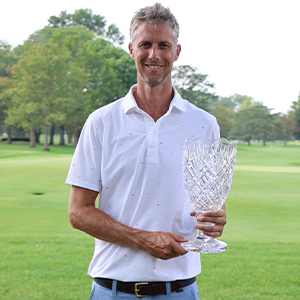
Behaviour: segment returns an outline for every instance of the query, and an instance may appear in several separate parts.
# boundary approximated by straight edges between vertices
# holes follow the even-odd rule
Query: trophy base
[[[225,252],[227,249],[227,245],[225,242],[219,241],[213,238],[206,239],[198,238],[197,239],[183,243],[181,245],[185,250],[194,252],[203,253],[218,253]]]

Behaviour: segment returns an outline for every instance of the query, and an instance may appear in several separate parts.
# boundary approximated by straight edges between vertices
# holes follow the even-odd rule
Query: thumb
[[[195,210],[191,212],[190,215],[191,216],[193,217],[197,215],[196,214]]]

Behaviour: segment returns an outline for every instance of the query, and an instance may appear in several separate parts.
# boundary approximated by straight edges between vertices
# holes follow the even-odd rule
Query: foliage
[[[76,144],[83,123],[91,111],[116,99],[123,96],[136,81],[136,72],[134,62],[124,50],[115,47],[112,43],[101,38],[94,38],[94,34],[85,27],[68,24],[65,28],[57,27],[46,27],[32,34],[24,44],[16,48],[15,52],[19,60],[16,64],[13,73],[15,87],[9,90],[9,95],[14,99],[9,108],[9,116],[6,120],[6,124],[20,126],[32,131],[31,140],[35,139],[33,134],[43,126],[46,130],[54,124],[58,126],[65,127],[68,132],[72,132],[74,136],[74,144]],[[48,149],[46,143],[44,149]],[[31,142],[32,147],[36,146]]]
[[[8,89],[12,87],[13,83],[12,79],[8,77],[0,77],[0,125],[3,124],[7,116],[6,111],[7,108],[9,104],[10,99],[8,93],[7,94]]]
[[[292,115],[294,120],[294,124],[293,133],[296,139],[300,139],[300,94],[298,97],[298,101],[294,101],[292,107]]]
[[[48,21],[50,26],[57,28],[57,27],[64,28],[71,26],[77,25],[82,26],[86,28],[90,31],[95,33],[98,37],[102,37],[120,45],[124,43],[125,38],[120,32],[118,27],[114,24],[109,25],[107,31],[105,30],[106,22],[106,18],[99,15],[93,14],[91,9],[78,9],[80,10],[75,10],[74,14],[69,14],[65,11],[62,11],[59,16],[51,16]]]
[[[11,46],[4,42],[0,40],[0,137],[4,131],[5,126],[4,124],[7,117],[6,111],[10,103],[10,99],[9,95],[7,91],[12,87],[13,83],[11,76],[11,70],[12,66],[16,63],[17,59],[15,52],[11,50]],[[7,143],[11,143],[11,128],[7,126]]]
[[[221,137],[228,138],[230,130],[231,130],[234,124],[233,114],[231,109],[227,107],[223,106],[217,106],[212,109],[212,113],[217,119],[217,121],[220,127],[220,133]]]
[[[41,126],[49,127],[51,124],[56,123],[62,124],[66,122],[66,112],[71,111],[70,102],[82,103],[83,95],[83,90],[84,74],[71,59],[70,53],[64,48],[59,49],[54,45],[48,44],[44,46],[33,45],[25,55],[21,56],[18,62],[13,68],[13,74],[15,82],[15,86],[10,90],[12,102],[8,110],[8,117],[6,121],[8,125],[17,125],[30,130],[37,129]],[[46,143],[44,148],[48,151]]]
[[[86,57],[86,67],[89,71],[89,81],[86,90],[90,95],[93,106],[94,109],[107,104],[125,95],[131,86],[136,83],[136,71],[134,62],[128,54],[128,53],[121,49],[115,47],[110,43],[102,39],[98,39],[88,43],[88,51]]]
[[[211,104],[213,108],[217,106],[223,106],[232,109],[233,111],[237,111],[240,109],[242,109],[259,103],[257,102],[255,102],[253,98],[249,96],[245,95],[235,94],[228,97],[219,97],[217,101]]]
[[[237,103],[235,103],[233,99],[232,99],[234,95],[233,96],[225,97],[219,97],[217,101],[213,103],[212,102],[211,108],[213,109],[218,106],[226,107],[227,108],[233,110],[231,111],[236,111],[237,109]]]
[[[237,110],[240,110],[254,106],[258,104],[262,105],[262,103],[261,102],[253,101],[255,100],[251,97],[246,95],[242,95],[237,94],[233,95],[234,102],[237,104]]]
[[[203,109],[209,111],[211,103],[217,100],[217,96],[211,91],[214,87],[214,84],[210,83],[207,78],[209,76],[199,73],[197,68],[194,68],[188,65],[182,65],[184,66],[174,67],[173,69],[172,80],[173,78],[173,83],[180,95],[185,99],[189,100],[190,102]]]
[[[93,14],[90,9],[80,9],[71,14],[63,11],[57,16],[50,16],[48,25],[32,34],[23,44],[13,49],[6,43],[0,40],[0,135],[5,131],[10,138],[12,132],[17,132],[15,126],[19,126],[23,129],[31,131],[31,141],[35,135],[37,140],[42,127],[46,130],[59,125],[63,141],[65,129],[69,137],[73,134],[75,146],[84,121],[90,112],[119,98],[124,96],[132,85],[136,83],[136,71],[135,64],[128,53],[122,49],[114,46],[122,44],[124,37],[114,23],[106,27],[106,19],[99,15]],[[290,139],[300,139],[300,95],[298,101],[294,102],[288,114],[271,114],[269,109],[249,96],[236,94],[226,97],[219,97],[214,93],[214,84],[209,82],[208,75],[202,74],[196,68],[186,65],[174,67],[172,75],[174,85],[183,98],[187,99],[199,107],[215,115],[219,123],[222,137],[245,140],[249,142],[254,139],[261,139],[265,145],[267,140],[282,139],[286,141]]]
[[[270,114],[270,110],[266,106],[259,104],[253,104],[241,109],[235,114],[235,125],[232,129],[230,133],[231,138],[245,140],[250,145],[251,139],[262,139],[264,147],[266,145],[266,141],[271,138],[272,127],[275,123],[274,116]]]
[[[281,114],[280,116],[281,122],[284,128],[284,131],[286,135],[286,139],[292,139],[294,131],[297,126],[296,125],[296,120],[295,120],[293,112],[292,113],[291,111],[286,114]]]
[[[5,42],[0,40],[0,77],[9,77],[11,72],[11,68],[16,61],[16,58],[13,51],[11,50],[11,46]]]

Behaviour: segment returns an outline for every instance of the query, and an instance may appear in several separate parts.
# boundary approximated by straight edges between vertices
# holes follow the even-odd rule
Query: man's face
[[[129,48],[131,56],[135,61],[138,75],[147,85],[154,86],[162,84],[167,80],[171,80],[170,76],[174,61],[178,59],[181,49],[180,45],[176,45],[172,29],[170,25],[166,24],[156,24],[142,23],[137,28],[133,44],[129,43]]]

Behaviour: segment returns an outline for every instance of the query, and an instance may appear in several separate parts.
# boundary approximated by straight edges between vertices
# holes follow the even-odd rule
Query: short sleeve
[[[211,133],[211,140],[214,141],[220,138],[220,128],[217,122],[217,120],[214,116],[214,119],[212,123],[211,131],[210,135]]]
[[[96,191],[101,192],[102,187],[101,180],[101,171],[102,149],[102,144],[100,131],[102,130],[102,123],[93,119],[92,115],[90,115],[87,120],[81,132],[79,140],[74,153],[68,175],[66,180],[66,184],[71,185],[77,186]]]

